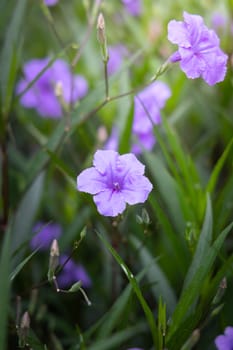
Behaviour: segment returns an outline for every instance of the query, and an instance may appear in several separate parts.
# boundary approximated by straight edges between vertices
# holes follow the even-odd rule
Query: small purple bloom
[[[40,222],[39,222],[34,226],[33,231],[36,232],[36,233],[30,242],[30,246],[32,250],[39,248],[41,250],[45,250],[50,249],[51,244],[54,239],[59,239],[62,233],[61,227],[60,225],[51,223],[47,224]]]
[[[111,134],[108,139],[105,145],[104,144],[104,149],[107,150],[112,150],[116,151],[118,150],[119,140],[119,135],[118,128],[115,126],[113,126]]]
[[[179,46],[178,50],[175,54],[175,56],[171,56],[170,61],[173,62],[180,61],[180,66],[188,78],[194,79],[200,77],[202,77],[209,85],[213,85],[224,80],[226,72],[227,56],[220,48],[219,43],[219,39],[216,33],[206,27],[201,16],[197,15],[192,15],[186,12],[183,12],[184,22],[172,20],[168,25],[168,40]]]
[[[78,264],[71,258],[70,258],[67,262],[68,256],[64,254],[60,256],[60,258],[59,262],[61,266],[67,261],[63,268],[61,272],[58,274],[57,279],[58,284],[59,288],[67,288],[71,287],[71,285],[79,281],[83,282],[82,283],[82,287],[87,288],[91,286],[91,280],[85,269],[82,265]]]
[[[158,81],[153,83],[140,92],[134,99],[134,112],[133,131],[136,135],[139,134],[146,134],[153,129],[153,124],[161,124],[161,118],[160,111],[165,105],[167,99],[171,96],[171,92],[168,86],[162,82]]]
[[[227,23],[227,19],[226,16],[221,13],[220,13],[216,11],[216,12],[213,13],[212,16],[211,20],[213,29],[217,31],[218,30],[222,28],[224,29],[225,28]]]
[[[55,94],[55,88],[57,84],[60,84],[62,90],[64,102],[69,103],[71,99],[73,103],[85,96],[88,90],[88,84],[84,77],[80,75],[72,75],[69,66],[65,61],[58,59],[50,66],[34,84],[26,93],[24,93],[20,99],[22,105],[27,108],[35,108],[40,115],[44,117],[59,118],[62,116],[62,109],[59,100]],[[27,86],[45,67],[48,63],[50,59],[46,58],[44,59],[34,59],[26,63],[23,68],[24,78],[20,80],[16,88],[17,94],[20,94]]]
[[[226,328],[224,332],[224,335],[219,335],[215,340],[215,344],[218,350],[232,350],[233,348],[233,327],[230,327],[230,326]]]
[[[142,1],[140,0],[122,0],[122,2],[124,5],[127,12],[133,16],[140,16],[142,12]]]
[[[139,203],[144,203],[152,189],[152,185],[148,179],[144,175],[145,166],[132,154],[128,154],[120,155],[116,152],[111,150],[98,150],[94,156],[93,167],[84,170],[77,178],[77,190],[84,192],[89,193],[94,195],[94,201],[100,214],[107,216],[115,217],[116,216],[124,211],[127,203],[131,205]]]
[[[118,45],[114,46],[110,46],[108,47],[109,59],[107,64],[108,74],[111,75],[112,75],[119,70],[122,64],[123,60],[123,58],[127,55],[127,51],[125,47],[122,45]]]
[[[132,145],[131,152],[135,154],[140,154],[144,149],[150,151],[153,147],[156,141],[153,131],[153,126],[161,123],[161,119],[160,110],[164,107],[167,100],[171,95],[171,92],[169,88],[164,82],[156,81],[147,87],[138,94],[134,99],[134,118],[132,127],[132,131],[135,141]],[[118,130],[116,126],[114,126],[111,134],[104,148],[110,150],[117,150],[119,142],[119,134]]]
[[[44,3],[48,6],[53,6],[59,1],[57,0],[44,0]]]

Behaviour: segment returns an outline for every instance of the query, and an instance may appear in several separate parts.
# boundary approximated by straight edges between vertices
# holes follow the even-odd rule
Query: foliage
[[[215,349],[214,340],[228,326],[233,325],[232,278],[232,255],[233,165],[232,42],[233,4],[229,1],[200,3],[182,0],[177,2],[145,0],[138,16],[131,15],[121,1],[59,0],[55,6],[48,7],[43,0],[2,1],[0,5],[1,40],[2,44],[0,86],[1,116],[0,120],[1,162],[1,228],[0,273],[1,282],[0,315],[0,349],[24,349],[115,350],[139,347],[146,350]],[[129,207],[120,215],[113,218],[99,215],[91,195],[77,191],[76,178],[83,170],[92,166],[93,156],[97,150],[104,148],[113,127],[118,129],[118,150],[120,154],[128,153],[137,136],[133,131],[135,107],[134,99],[137,93],[157,79],[170,86],[171,96],[160,111],[161,122],[151,126],[152,137],[157,139],[152,151],[143,147],[137,157],[145,167],[145,174],[154,187],[146,202]],[[167,24],[171,19],[182,20],[183,11],[201,15],[208,27],[212,26],[212,15],[218,11],[225,19],[224,25],[216,29],[222,50],[229,56],[227,73],[223,82],[210,86],[200,79],[188,79],[179,67],[179,63],[169,63],[168,59],[175,49],[167,38]],[[36,85],[58,58],[68,62],[72,74],[84,76],[89,86],[88,95],[76,101],[64,99],[64,92],[59,84],[53,86],[63,110],[62,118],[41,117],[36,109],[23,107],[22,96],[34,91]],[[56,251],[29,248],[31,239],[36,233],[35,226],[38,222],[59,224],[63,230]],[[59,287],[59,274],[70,261],[76,266],[82,265],[91,280],[91,286],[78,281],[67,287]],[[25,90],[17,94],[17,85],[24,74],[25,63],[33,59],[49,57],[48,64],[28,84]],[[122,44],[125,48],[114,75],[108,73],[107,48]],[[64,265],[58,266],[59,253],[69,255]],[[151,120],[150,112],[142,102],[145,115]],[[99,18],[100,11],[104,17]]]

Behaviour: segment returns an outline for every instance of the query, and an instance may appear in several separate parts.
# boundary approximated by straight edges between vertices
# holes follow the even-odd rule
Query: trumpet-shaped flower
[[[218,350],[232,350],[233,348],[233,327],[227,327],[224,332],[224,335],[219,335],[215,340],[215,344]]]
[[[23,106],[27,108],[35,108],[40,115],[44,117],[59,118],[62,116],[62,109],[60,101],[55,92],[57,86],[60,86],[61,97],[67,105],[71,101],[73,103],[85,96],[88,90],[88,84],[84,77],[80,75],[72,75],[69,66],[65,61],[58,59],[47,69],[31,87],[30,89],[21,96],[20,101]],[[22,93],[29,83],[34,80],[39,73],[44,69],[49,62],[48,58],[43,59],[34,59],[26,63],[23,68],[24,78],[20,80],[16,88],[17,95],[18,94]]]
[[[111,150],[98,150],[94,156],[93,167],[84,170],[77,178],[77,188],[79,191],[89,193],[94,195],[94,201],[100,214],[108,216],[114,217],[122,213],[125,209],[127,204],[133,205],[139,203],[144,203],[152,189],[152,185],[148,179],[144,175],[144,165],[132,154],[128,154],[120,155],[116,152]]]
[[[210,85],[213,85],[219,82],[223,81],[226,73],[227,55],[220,49],[218,36],[214,31],[207,28],[204,23],[202,17],[198,15],[194,15],[184,12],[183,16],[184,18],[184,22],[173,20],[168,23],[168,40],[179,46],[178,51],[171,56],[170,61],[173,62],[179,61],[181,68],[187,76],[189,78],[193,79],[201,77]]]

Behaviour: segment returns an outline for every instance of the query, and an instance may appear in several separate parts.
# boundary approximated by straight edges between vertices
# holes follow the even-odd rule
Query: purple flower
[[[127,52],[126,48],[122,45],[117,45],[115,46],[109,46],[108,49],[109,55],[109,59],[107,64],[108,74],[111,75],[118,71],[122,64],[124,56],[126,56]]]
[[[100,214],[107,216],[115,217],[116,216],[124,211],[127,203],[131,205],[138,203],[144,203],[152,189],[152,185],[148,179],[144,175],[145,166],[132,154],[119,155],[117,152],[109,150],[98,150],[94,156],[93,167],[84,170],[77,178],[77,189],[80,191],[89,193],[94,195],[94,201]]]
[[[152,150],[154,145],[156,142],[155,136],[154,135],[153,130],[149,130],[148,132],[144,133],[137,133],[135,139],[136,137],[136,142],[132,144],[131,152],[132,151],[135,155],[141,154],[141,152],[145,150],[150,151]]]
[[[164,107],[167,100],[171,95],[171,92],[169,88],[164,82],[156,81],[147,87],[138,94],[134,99],[134,117],[132,129],[133,134],[135,141],[132,145],[131,151],[135,154],[140,154],[144,149],[150,151],[153,147],[156,141],[153,132],[153,126],[161,123],[161,119],[160,110]],[[112,150],[117,150],[119,142],[119,132],[116,126],[114,126],[111,133],[110,137],[105,145],[105,149]]]
[[[118,150],[119,140],[119,132],[117,127],[115,126],[113,126],[111,134],[106,143],[104,146],[104,149],[107,150],[112,150],[116,151]]]
[[[61,272],[58,274],[57,279],[58,284],[59,288],[64,288],[71,287],[71,285],[79,281],[83,282],[82,283],[82,287],[86,287],[87,288],[91,286],[91,280],[85,269],[82,265],[78,264],[71,258],[70,258],[67,262],[68,256],[64,254],[59,257],[60,258],[59,262],[61,266],[67,261],[63,268]]]
[[[233,327],[227,327],[224,332],[224,335],[219,335],[215,340],[215,344],[218,350],[232,350],[233,348]]]
[[[66,103],[69,103],[70,101],[75,102],[86,95],[88,88],[87,82],[83,76],[77,75],[72,76],[69,66],[65,61],[58,59],[50,66],[34,84],[26,93],[24,93],[20,99],[22,105],[27,108],[35,108],[40,115],[44,117],[59,118],[62,116],[62,109],[59,100],[55,94],[55,88],[57,84],[60,84],[62,90],[63,98]],[[16,88],[17,94],[20,94],[27,86],[45,67],[48,63],[50,59],[46,58],[44,59],[34,59],[26,63],[23,68],[24,78],[20,80]],[[72,98],[70,97],[72,92]]]
[[[57,0],[44,0],[44,3],[48,6],[53,6],[59,1]]]
[[[134,99],[134,111],[133,132],[136,134],[145,134],[152,130],[154,124],[161,124],[161,119],[160,110],[164,107],[167,99],[171,96],[171,92],[168,86],[162,82],[158,81],[153,83],[147,87],[137,95]]]
[[[212,21],[212,26],[216,31],[222,28],[224,29],[225,28],[227,23],[227,19],[226,16],[221,13],[220,13],[216,11],[212,14],[211,23]]]
[[[30,242],[30,246],[32,250],[39,248],[41,250],[46,250],[50,248],[51,244],[54,239],[59,239],[62,233],[61,227],[60,225],[51,223],[47,224],[40,222],[38,222],[34,227],[32,231],[37,232],[34,236]]]
[[[180,61],[180,68],[184,71],[188,78],[194,79],[200,77],[202,77],[209,85],[213,85],[224,80],[226,72],[227,56],[219,47],[219,38],[213,30],[209,30],[204,24],[202,17],[197,15],[192,15],[186,12],[183,13],[184,22],[172,20],[168,25],[168,39],[173,43],[179,46],[178,51],[170,57],[171,62]]]
[[[139,16],[142,12],[142,4],[141,0],[122,0],[122,2],[124,5],[127,12],[133,16]]]

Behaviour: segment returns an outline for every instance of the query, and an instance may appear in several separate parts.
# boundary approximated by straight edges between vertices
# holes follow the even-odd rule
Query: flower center
[[[113,190],[118,192],[120,189],[120,187],[119,182],[113,182]]]

